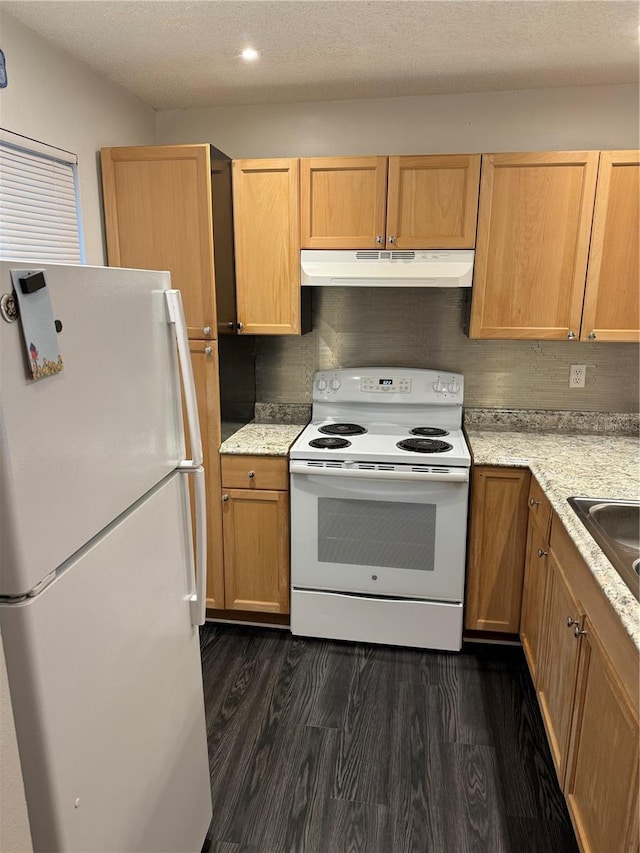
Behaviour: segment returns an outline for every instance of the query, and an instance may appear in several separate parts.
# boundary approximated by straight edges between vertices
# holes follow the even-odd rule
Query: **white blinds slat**
[[[46,261],[80,263],[82,259],[76,189],[76,175],[74,164],[59,161],[36,152],[0,142],[0,257],[35,262]]]

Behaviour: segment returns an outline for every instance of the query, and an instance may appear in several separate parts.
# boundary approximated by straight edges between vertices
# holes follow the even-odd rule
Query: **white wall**
[[[101,265],[106,261],[102,228],[102,207],[97,153],[99,148],[110,145],[153,144],[155,136],[154,111],[105,78],[57,48],[0,10],[0,37],[7,64],[8,87],[0,91],[0,124],[7,129],[76,153],[79,159],[79,179],[87,263]]]
[[[210,142],[233,158],[375,154],[452,153],[534,150],[562,150],[640,148],[638,86],[634,84],[364,100],[279,104],[161,111],[156,114],[157,143]]]

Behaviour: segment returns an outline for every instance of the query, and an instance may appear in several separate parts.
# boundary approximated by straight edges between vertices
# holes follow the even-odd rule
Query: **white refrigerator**
[[[64,265],[33,265],[8,261],[0,264],[0,624],[34,850],[74,852],[201,851],[212,816],[198,627],[204,620],[206,535],[201,444],[187,339],[179,292],[171,289],[169,273]],[[27,329],[31,299],[50,304],[63,371],[34,380]],[[25,295],[16,320],[12,297],[15,283],[38,280],[38,292]],[[192,459],[185,459],[180,372],[184,388]],[[192,534],[189,479],[195,479],[195,538]],[[44,276],[30,279],[28,273],[42,271]]]

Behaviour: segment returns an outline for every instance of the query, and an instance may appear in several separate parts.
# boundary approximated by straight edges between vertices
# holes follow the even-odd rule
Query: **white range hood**
[[[312,286],[425,287],[470,287],[472,282],[474,250],[301,250],[301,285]]]

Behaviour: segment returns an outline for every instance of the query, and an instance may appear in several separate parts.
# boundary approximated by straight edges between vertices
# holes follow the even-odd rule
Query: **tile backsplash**
[[[430,368],[459,372],[465,376],[465,405],[474,407],[582,411],[638,412],[639,405],[639,344],[587,343],[564,341],[472,341],[464,334],[468,324],[471,293],[469,289],[320,288],[314,288],[312,332],[300,337],[256,337],[256,399],[260,402],[310,403],[312,377],[315,370],[345,367],[382,366]],[[569,365],[586,364],[586,388],[569,389]]]

